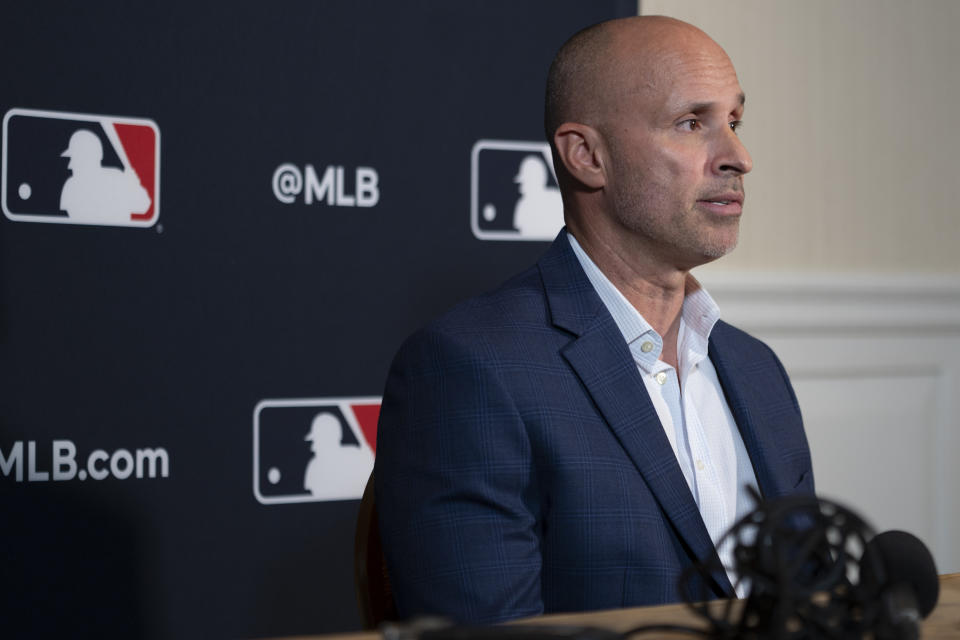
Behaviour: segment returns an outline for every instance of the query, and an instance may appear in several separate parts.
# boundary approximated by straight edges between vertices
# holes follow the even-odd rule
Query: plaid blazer
[[[375,478],[381,535],[399,614],[440,614],[461,622],[488,623],[547,612],[578,611],[681,601],[677,577],[697,559],[716,558],[716,552],[622,334],[585,275],[563,231],[540,261],[493,292],[464,302],[409,338],[402,346],[389,372],[379,421]],[[712,331],[709,352],[754,467],[761,493],[767,498],[814,490],[812,467],[798,403],[782,365],[766,345],[722,321]],[[725,574],[720,570],[710,579],[694,583],[694,597],[730,595],[733,591]]]

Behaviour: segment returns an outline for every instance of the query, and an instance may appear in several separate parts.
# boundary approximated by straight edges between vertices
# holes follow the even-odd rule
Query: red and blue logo
[[[3,120],[1,201],[4,215],[14,221],[134,227],[153,227],[159,216],[160,174],[160,133],[156,123],[148,119],[13,108],[6,113]]]
[[[282,399],[263,400],[256,405],[253,416],[253,488],[256,499],[263,504],[273,504],[360,499],[373,466],[381,397],[347,397],[346,398]]]

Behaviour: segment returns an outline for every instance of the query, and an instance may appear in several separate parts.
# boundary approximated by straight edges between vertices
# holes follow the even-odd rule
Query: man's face
[[[651,256],[685,270],[727,254],[737,243],[743,198],[743,175],[752,169],[752,161],[735,132],[743,113],[743,94],[730,60],[715,43],[694,38],[673,47],[673,52],[661,54],[655,64],[646,56],[642,66],[625,58],[622,86],[613,92],[606,108],[601,130],[607,142],[610,165],[606,184],[613,217]]]

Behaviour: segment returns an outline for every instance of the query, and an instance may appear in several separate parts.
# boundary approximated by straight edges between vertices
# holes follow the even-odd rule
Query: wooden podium
[[[679,624],[706,628],[706,624],[700,624],[702,619],[692,613],[687,605],[683,604],[612,610],[586,613],[546,615],[520,621],[517,624],[547,624],[593,626],[622,632],[646,624]],[[960,573],[940,576],[940,594],[936,608],[922,623],[921,637],[925,640],[960,639]],[[690,638],[690,634],[651,633],[638,638]],[[713,601],[711,607],[723,607],[725,602]]]
[[[622,632],[642,625],[655,624],[676,624],[706,627],[701,618],[692,613],[685,604],[620,609],[585,613],[551,614],[517,621],[513,624],[570,625],[597,627]],[[921,637],[925,640],[960,639],[960,573],[940,576],[940,593],[937,606],[927,619],[923,621]],[[299,636],[300,640],[379,640],[381,635],[378,631],[346,634],[315,636]],[[658,632],[639,636],[639,638],[691,638],[691,634],[671,634]],[[715,601],[710,606],[722,607],[726,603],[722,601]]]

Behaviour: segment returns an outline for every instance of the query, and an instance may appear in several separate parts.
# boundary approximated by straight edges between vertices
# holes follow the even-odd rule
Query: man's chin
[[[725,256],[733,251],[736,247],[738,243],[736,239],[731,242],[713,247],[708,247],[707,251],[705,251],[705,256],[709,258],[712,261]]]
[[[701,243],[698,248],[698,258],[697,263],[692,265],[691,268],[712,262],[721,258],[732,252],[736,247],[738,243],[738,236],[734,236],[733,238],[722,241],[718,239],[709,239]]]

